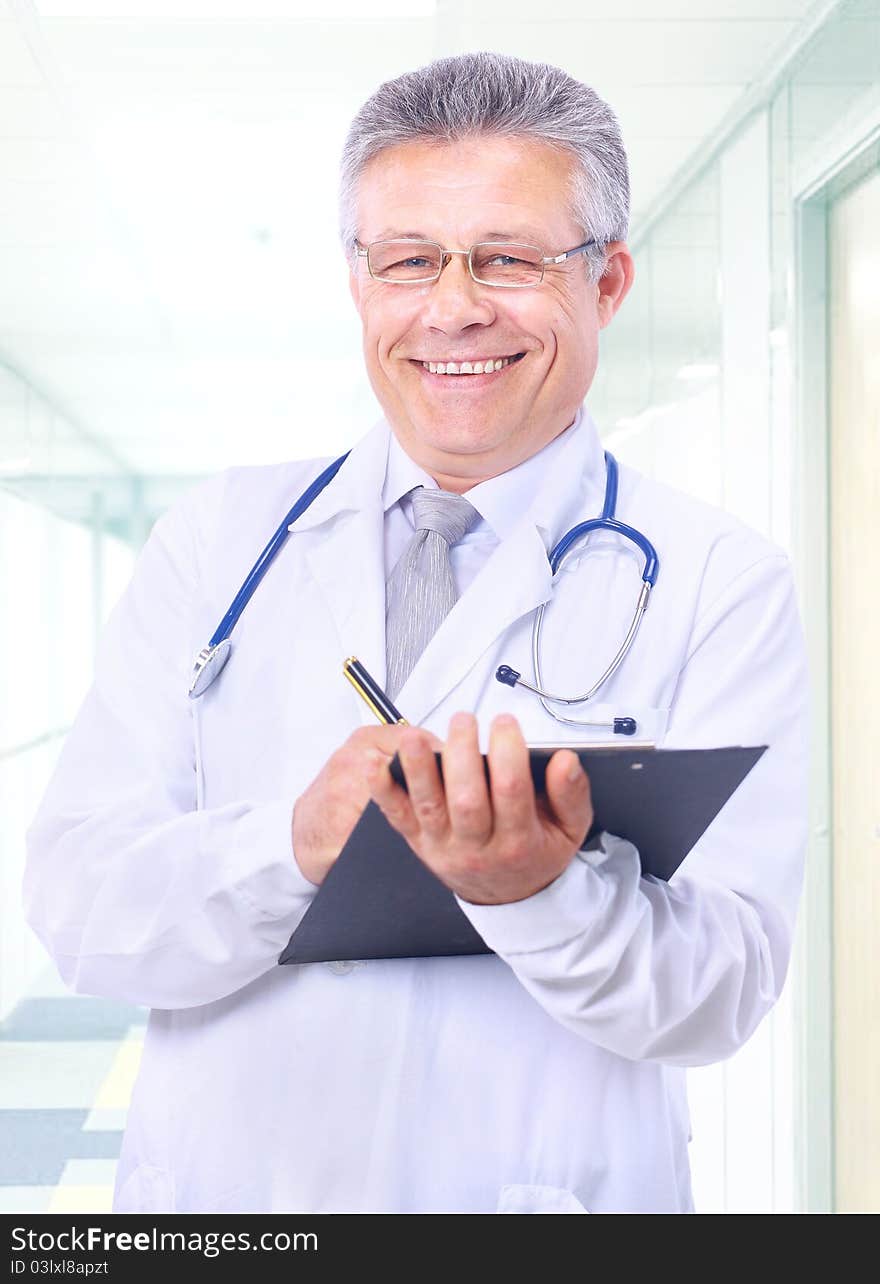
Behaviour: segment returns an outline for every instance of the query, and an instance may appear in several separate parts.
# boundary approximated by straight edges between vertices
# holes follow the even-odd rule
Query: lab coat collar
[[[375,511],[379,509],[379,498],[382,494],[387,465],[390,430],[385,420],[379,420],[354,446],[334,479],[318,496],[306,511],[289,529],[297,531],[310,530],[346,512],[355,511]]]

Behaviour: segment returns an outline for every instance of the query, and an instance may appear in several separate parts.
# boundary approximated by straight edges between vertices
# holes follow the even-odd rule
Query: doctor
[[[528,780],[526,742],[605,741],[607,731],[559,725],[533,696],[493,680],[502,661],[529,673],[533,612],[548,601],[543,671],[554,691],[584,691],[614,655],[630,619],[642,569],[632,547],[602,532],[552,578],[546,552],[569,526],[601,512],[607,473],[596,428],[582,405],[596,371],[599,338],[631,288],[626,160],[614,115],[593,92],[557,69],[484,53],[443,60],[381,87],[356,116],[343,155],[342,225],[370,380],[385,413],[302,517],[236,626],[232,662],[199,700],[187,699],[191,665],[274,527],[326,461],[233,469],[199,487],[158,522],[102,641],[96,677],[30,833],[26,894],[31,921],[74,991],[126,999],[153,1008],[117,1177],[116,1210],[679,1211],[691,1209],[685,1067],[725,1059],[747,1040],[780,993],[788,962],[805,842],[805,672],[790,570],[781,551],[727,515],[621,468],[618,515],[647,534],[661,555],[661,574],[634,648],[582,717],[637,716],[640,735],[672,748],[768,743],[770,748],[668,885],[641,875],[636,850],[610,834],[579,851],[591,814],[589,783],[569,750],[553,758],[547,804],[537,805]],[[276,961],[370,796],[450,889],[494,955],[276,967]],[[415,487],[466,495],[474,517],[449,554],[457,598],[394,697],[413,728],[379,728],[341,675],[342,659],[355,653],[381,683],[386,674],[386,585],[412,539]],[[522,289],[477,279],[487,259],[459,252],[486,241],[533,245],[554,262]],[[444,250],[435,279],[402,283],[390,273],[430,268],[430,252],[372,247],[395,240],[437,242]],[[409,799],[391,782],[386,763],[399,748],[410,787]],[[491,789],[474,767],[480,744],[490,750]],[[430,746],[444,743],[445,789],[435,773]]]

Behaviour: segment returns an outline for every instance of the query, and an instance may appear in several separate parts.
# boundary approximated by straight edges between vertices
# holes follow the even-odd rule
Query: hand
[[[363,726],[355,731],[328,760],[318,775],[295,803],[292,820],[292,842],[295,859],[303,875],[312,883],[320,885],[342,849],[370,798],[372,776],[377,768],[387,767],[397,750],[404,726]],[[441,743],[431,735],[430,742],[439,749]]]
[[[495,904],[521,900],[548,886],[567,867],[592,824],[593,816],[589,780],[573,750],[559,750],[551,757],[546,770],[546,796],[536,797],[530,774],[529,752],[515,717],[500,715],[492,723],[488,756],[490,781],[487,785],[478,743],[476,718],[463,712],[453,717],[442,753],[443,778],[441,782],[429,736],[417,728],[402,727],[397,746],[409,793],[392,781],[386,762],[373,765],[372,796],[391,824],[442,882],[465,900],[477,904]]]

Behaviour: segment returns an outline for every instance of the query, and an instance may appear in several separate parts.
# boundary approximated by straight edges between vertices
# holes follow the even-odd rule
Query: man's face
[[[351,274],[351,291],[362,322],[365,359],[372,386],[402,447],[442,485],[460,491],[509,469],[536,453],[570,424],[592,381],[597,364],[598,330],[608,324],[632,281],[632,261],[623,242],[608,246],[611,269],[599,284],[589,282],[583,255],[546,269],[541,285],[509,290],[473,282],[464,255],[454,255],[433,284],[389,284],[371,279],[364,258],[358,258]],[[439,242],[444,248],[465,249],[480,240],[505,240],[536,245],[548,256],[573,248],[587,239],[569,212],[573,158],[537,141],[484,136],[449,144],[411,142],[382,151],[364,170],[358,191],[358,239],[363,246],[375,240],[418,236]],[[476,361],[518,358],[500,369],[480,375],[431,373],[425,363]]]

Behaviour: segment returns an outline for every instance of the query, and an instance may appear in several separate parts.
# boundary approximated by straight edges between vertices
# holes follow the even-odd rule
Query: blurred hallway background
[[[636,286],[604,338],[598,376],[587,402],[610,450],[643,471],[730,510],[786,548],[796,568],[813,672],[814,756],[810,854],[796,953],[779,1008],[732,1061],[690,1073],[695,1198],[700,1212],[880,1209],[880,1112],[875,1092],[880,1053],[880,984],[872,947],[880,932],[880,822],[876,800],[880,698],[871,659],[880,622],[868,557],[880,520],[880,0],[619,0],[612,8],[585,0],[339,0],[0,0],[0,812],[0,1211],[105,1210],[145,1015],[122,1005],[66,995],[20,911],[25,831],[90,678],[96,637],[155,518],[190,484],[227,466],[344,451],[379,415],[361,363],[359,332],[337,239],[336,170],[346,126],[378,83],[441,55],[483,47],[556,63],[593,86],[618,112],[631,162]]]

